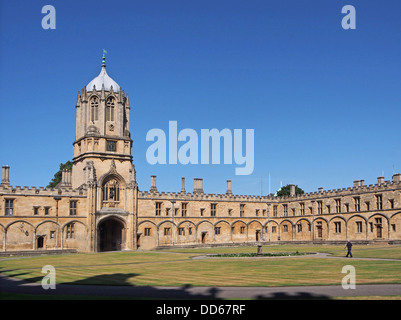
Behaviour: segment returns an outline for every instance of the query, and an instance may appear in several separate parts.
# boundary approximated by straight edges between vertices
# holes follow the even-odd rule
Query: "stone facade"
[[[365,185],[364,180],[355,180],[352,187],[334,190],[322,190],[302,195],[295,195],[295,185],[291,189],[291,195],[287,197],[233,195],[229,179],[225,194],[205,194],[203,190],[203,179],[195,178],[192,193],[188,192],[183,177],[181,191],[168,193],[157,191],[156,175],[151,177],[151,187],[149,191],[140,191],[136,181],[136,173],[132,155],[132,141],[129,130],[130,107],[128,95],[107,75],[104,60],[101,74],[90,83],[97,83],[102,88],[84,88],[78,95],[76,106],[76,136],[73,145],[73,170],[62,172],[62,180],[56,188],[50,190],[42,187],[13,187],[10,183],[10,166],[3,166],[0,188],[0,251],[75,249],[80,252],[147,249],[170,246],[219,245],[254,243],[310,242],[355,241],[401,241],[401,174],[394,174],[391,181],[385,181],[384,177],[379,177],[376,185]],[[119,89],[113,92],[113,85]]]
[[[401,240],[401,189],[400,174],[394,174],[391,182],[379,177],[377,184],[367,186],[359,181],[354,182],[354,187],[335,190],[322,190],[302,195],[295,195],[295,191],[288,197],[232,195],[231,190],[231,182],[227,181],[228,187],[226,194],[207,194],[196,192],[196,180],[193,193],[177,193],[139,192],[138,232],[139,246],[146,248],[177,245],[221,244],[267,242],[323,242],[352,240],[357,241],[390,241]],[[174,201],[175,216],[172,215]]]

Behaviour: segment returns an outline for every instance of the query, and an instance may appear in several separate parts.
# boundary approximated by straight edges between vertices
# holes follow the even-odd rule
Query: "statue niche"
[[[113,208],[118,206],[120,202],[120,185],[118,180],[114,178],[110,178],[103,184],[102,189],[102,199],[103,207],[108,207]]]

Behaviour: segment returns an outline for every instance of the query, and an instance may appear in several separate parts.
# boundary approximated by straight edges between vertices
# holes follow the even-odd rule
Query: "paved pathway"
[[[339,256],[332,256],[331,254],[325,253],[317,253],[313,255],[304,256],[307,257],[325,258],[336,259],[350,259],[350,262],[352,259],[361,260],[369,260],[388,261],[396,261],[401,262],[401,260],[399,259],[380,258],[363,258],[359,257],[355,258],[350,258]]]

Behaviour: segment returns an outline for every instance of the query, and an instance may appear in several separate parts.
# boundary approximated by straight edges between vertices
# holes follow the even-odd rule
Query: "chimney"
[[[156,181],[156,176],[151,176],[151,185],[150,192],[157,192]]]
[[[364,182],[366,182],[364,180],[360,180],[360,185],[361,187],[364,186]]]
[[[401,181],[401,174],[399,173],[397,173],[393,175],[392,178],[392,182],[395,183],[400,183]]]
[[[323,191],[323,187],[319,187],[318,190],[319,193],[322,193]]]
[[[195,194],[197,193],[201,194],[205,193],[203,191],[203,179],[199,178],[195,178],[194,181],[194,188],[193,193]]]
[[[360,185],[360,180],[355,180],[354,183],[354,188],[361,186]]]
[[[182,184],[181,193],[186,193],[185,186],[185,177],[182,177]]]
[[[381,176],[377,178],[378,182],[379,185],[384,184],[385,180],[383,179],[386,179],[382,176]]]
[[[64,169],[66,170],[62,170],[62,178],[60,186],[63,187],[70,187],[72,186],[71,181],[71,175],[72,171],[70,170]]]
[[[9,186],[10,184],[9,175],[9,171],[10,167],[7,165],[2,167],[2,174],[1,185],[5,186]]]
[[[231,180],[227,180],[227,189],[226,194],[228,195],[232,195],[231,182]]]
[[[291,184],[290,187],[290,196],[295,196],[296,190],[295,192],[296,189],[294,184]]]

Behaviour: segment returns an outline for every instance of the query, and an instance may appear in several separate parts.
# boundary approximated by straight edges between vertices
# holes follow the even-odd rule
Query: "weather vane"
[[[107,51],[104,49],[103,50],[102,65],[105,66],[107,65],[105,64]]]

